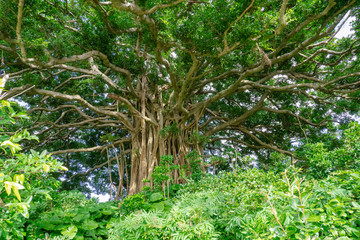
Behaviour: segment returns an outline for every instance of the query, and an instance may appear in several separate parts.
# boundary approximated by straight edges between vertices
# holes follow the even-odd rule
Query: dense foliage
[[[338,172],[322,180],[310,180],[303,176],[289,170],[281,175],[266,173],[260,170],[254,169],[246,171],[241,170],[231,173],[224,173],[202,179],[200,182],[187,184],[179,193],[171,209],[159,211],[139,211],[110,222],[110,239],[337,239],[342,236],[348,239],[356,239],[360,237],[360,221],[358,217],[360,213],[359,196],[359,172],[354,170]]]
[[[0,131],[0,144],[1,148],[0,159],[0,239],[10,239],[17,238],[21,239],[27,235],[24,226],[26,219],[29,219],[29,207],[44,198],[51,199],[50,193],[61,185],[60,181],[50,176],[49,173],[59,170],[68,170],[44,151],[40,154],[32,150],[30,153],[22,153],[21,140],[27,140],[36,139],[36,137],[31,135],[25,130],[19,129],[14,135],[10,136],[6,134],[5,130],[11,129],[11,125],[16,123],[15,119],[28,117],[23,112],[17,113],[12,107],[10,102],[2,101],[0,105],[0,120],[3,127]]]

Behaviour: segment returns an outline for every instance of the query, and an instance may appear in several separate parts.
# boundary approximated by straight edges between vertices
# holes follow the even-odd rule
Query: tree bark
[[[131,173],[130,188],[128,194],[132,195],[140,191],[145,186],[153,186],[151,175],[153,173],[155,166],[159,165],[161,156],[165,155],[169,155],[173,156],[173,164],[180,166],[180,168],[189,169],[186,165],[190,164],[186,160],[186,155],[190,153],[193,150],[202,155],[202,148],[198,143],[189,141],[193,129],[186,129],[185,124],[177,123],[171,121],[169,116],[165,116],[169,119],[164,119],[161,109],[158,112],[148,103],[146,110],[151,111],[153,116],[157,116],[157,125],[138,118],[134,119],[134,129],[137,129],[132,133],[131,140],[132,145],[131,162]],[[181,183],[180,174],[180,170],[174,170],[169,173],[174,181],[174,183]],[[144,113],[144,102],[141,98],[141,112]],[[176,126],[175,130],[167,132],[165,129]],[[151,183],[143,182],[144,179],[149,179]],[[205,172],[205,170],[203,163],[202,167]],[[191,174],[188,170],[187,173]]]

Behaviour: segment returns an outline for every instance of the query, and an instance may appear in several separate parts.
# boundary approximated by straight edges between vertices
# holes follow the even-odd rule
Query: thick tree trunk
[[[140,190],[144,185],[144,182],[141,180],[148,178],[148,163],[150,164],[151,160],[149,157],[149,151],[147,150],[151,150],[151,142],[146,143],[148,139],[149,141],[149,135],[147,130],[148,128],[145,120],[144,117],[141,117],[140,121],[141,123],[140,129],[141,135],[141,139],[140,150],[139,148],[140,155],[139,176],[140,176],[138,180],[139,182],[139,186]],[[142,77],[141,98],[141,112],[142,116],[146,115],[146,77]]]
[[[191,132],[179,129],[178,133],[165,136],[160,134],[161,127],[155,127],[150,124],[146,124],[146,142],[143,141],[143,134],[140,132],[133,134],[132,139],[131,170],[130,188],[129,193],[131,195],[140,191],[146,184],[142,181],[145,179],[151,179],[151,175],[154,170],[155,166],[159,164],[162,155],[173,155],[173,163],[180,166],[180,168],[188,170],[188,163],[185,156],[193,150],[201,154],[201,147],[189,144],[189,137]],[[171,173],[175,183],[181,183],[180,174],[180,170],[173,170]],[[204,172],[205,170],[204,164],[200,163]],[[186,171],[189,175],[192,172]]]
[[[181,114],[169,113],[164,109],[165,104],[159,91],[155,92],[151,97],[149,92],[147,77],[144,76],[136,89],[140,96],[139,102],[136,107],[141,112],[141,116],[134,116],[132,120],[133,128],[131,135],[132,150],[131,155],[131,179],[128,194],[132,195],[140,191],[145,186],[153,186],[151,175],[155,168],[160,162],[161,156],[165,155],[169,155],[173,156],[173,163],[183,168],[187,165],[186,156],[193,150],[202,155],[202,148],[197,144],[189,141],[192,133],[198,129],[186,126],[184,119]],[[180,170],[173,170],[171,176],[175,183],[181,183]],[[150,182],[143,182],[144,179],[150,179]],[[197,124],[192,124],[192,126],[197,126]]]

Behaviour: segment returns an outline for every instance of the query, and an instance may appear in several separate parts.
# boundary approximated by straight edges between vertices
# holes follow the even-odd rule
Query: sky
[[[340,39],[341,38],[346,37],[354,33],[350,24],[351,24],[351,22],[355,20],[355,17],[350,17],[345,23],[341,29],[335,36],[335,37]]]

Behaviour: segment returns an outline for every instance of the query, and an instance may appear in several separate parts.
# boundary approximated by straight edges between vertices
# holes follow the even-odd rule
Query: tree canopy
[[[32,118],[24,125],[40,138],[40,143],[28,143],[27,148],[48,149],[55,156],[62,156],[69,170],[63,187],[72,189],[80,184],[85,188],[91,186],[100,192],[110,188],[116,189],[116,197],[139,192],[144,186],[153,185],[152,172],[160,165],[161,156],[172,156],[171,163],[176,166],[171,170],[173,182],[181,182],[182,170],[187,174],[196,171],[194,164],[203,171],[239,164],[237,156],[257,155],[257,165],[267,165],[270,152],[275,151],[290,156],[294,161],[300,157],[293,153],[294,143],[313,142],[329,136],[334,122],[347,123],[359,110],[360,77],[359,50],[359,0],[251,0],[245,1],[223,0],[189,1],[137,0],[130,1],[122,0],[103,1],[95,0],[11,0],[0,2],[0,32],[1,66],[6,92],[1,95],[1,99],[14,98],[23,102]],[[355,33],[339,40],[335,36],[347,19],[353,19],[352,24]],[[209,156],[220,156],[229,147],[236,157],[226,163]]]

